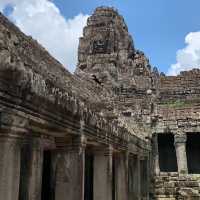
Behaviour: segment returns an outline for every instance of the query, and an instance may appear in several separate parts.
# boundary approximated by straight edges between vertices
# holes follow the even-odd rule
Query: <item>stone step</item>
[[[183,197],[199,197],[200,199],[200,195],[199,190],[196,190],[192,188],[186,188],[182,187],[184,188],[180,188],[178,192],[178,194],[182,196]]]

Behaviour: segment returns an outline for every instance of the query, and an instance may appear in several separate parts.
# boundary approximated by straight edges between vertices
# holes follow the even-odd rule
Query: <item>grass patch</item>
[[[170,108],[183,108],[184,107],[193,105],[193,102],[184,100],[173,100],[175,101],[170,101],[159,104],[165,106],[166,106]]]

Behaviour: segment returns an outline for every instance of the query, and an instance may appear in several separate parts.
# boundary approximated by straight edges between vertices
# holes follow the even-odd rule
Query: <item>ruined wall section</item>
[[[156,130],[162,132],[167,128],[172,131],[174,130],[176,131],[181,128],[183,130],[187,129],[191,131],[198,132],[200,123],[200,114],[199,116],[200,108],[200,69],[194,69],[190,71],[181,72],[178,76],[161,76],[159,82],[159,86],[157,102],[156,110],[155,114],[157,118],[157,123]]]
[[[154,122],[152,125],[152,131],[155,135],[166,134],[170,133],[173,134],[178,168],[178,172],[166,172],[160,171],[161,169],[159,165],[161,165],[162,161],[158,162],[158,168],[155,165],[154,190],[154,198],[157,199],[200,199],[199,188],[199,175],[193,174],[189,171],[189,164],[195,165],[192,160],[189,160],[189,154],[190,154],[188,149],[191,144],[188,142],[191,134],[200,134],[200,82],[200,69],[193,69],[193,70],[182,72],[176,76],[165,76],[163,73],[160,77],[158,83],[158,93],[156,101],[156,108],[154,114]],[[181,152],[185,152],[185,157],[184,155],[180,156],[178,150],[178,146],[179,144],[184,146],[186,150],[182,150]],[[185,159],[186,168],[187,172],[182,171],[180,170],[182,166],[181,162]],[[154,158],[156,161],[156,156],[162,156],[165,157],[161,153],[157,154],[154,148]],[[177,140],[177,138],[184,138],[185,135],[186,140]],[[195,149],[195,145],[192,144],[191,148]],[[161,147],[161,144],[156,144]],[[159,171],[155,171],[158,169],[159,168]]]
[[[198,100],[200,96],[200,81],[199,83],[200,77],[200,70],[198,69],[194,69],[190,71],[181,72],[180,75],[176,76],[171,76],[161,77],[160,81],[160,85],[159,89],[160,93],[160,101],[164,102],[169,101],[171,101],[179,99],[190,101]]]
[[[198,200],[200,197],[199,187],[199,183],[200,177],[198,176],[189,176],[187,175],[179,177],[178,173],[173,172],[171,173],[161,173],[163,174],[155,178],[155,184],[154,197],[157,199],[161,200],[168,199],[173,200],[180,199],[185,199]]]

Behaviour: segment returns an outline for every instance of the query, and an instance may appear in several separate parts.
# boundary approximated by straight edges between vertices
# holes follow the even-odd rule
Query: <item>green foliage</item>
[[[162,105],[166,106],[170,108],[181,108],[192,105],[193,103],[189,101],[183,100],[182,100],[178,99],[180,100],[169,101],[162,104]]]

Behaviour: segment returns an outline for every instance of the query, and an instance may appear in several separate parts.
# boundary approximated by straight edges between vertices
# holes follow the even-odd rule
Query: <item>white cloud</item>
[[[46,0],[0,0],[0,8],[1,12],[7,5],[12,5],[14,11],[8,16],[25,34],[30,35],[40,43],[57,59],[66,67],[72,72],[73,72],[77,63],[78,39],[82,34],[82,30],[86,23],[88,15],[80,14],[71,19],[65,19],[60,12],[58,8],[52,1]]]
[[[192,32],[188,34],[185,38],[186,47],[177,51],[177,55],[176,57],[177,63],[172,65],[171,66],[168,71],[168,74],[171,75],[176,75],[181,71],[192,70],[190,69],[196,68],[200,68],[200,31],[198,32]]]

